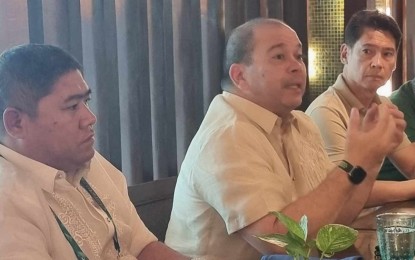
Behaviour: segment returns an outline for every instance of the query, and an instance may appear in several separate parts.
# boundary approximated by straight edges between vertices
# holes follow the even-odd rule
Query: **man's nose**
[[[86,104],[84,104],[84,112],[85,114],[83,120],[81,121],[82,127],[87,127],[95,125],[97,121],[97,119],[95,115],[91,110],[89,106]]]
[[[372,57],[371,64],[371,68],[375,68],[383,66],[382,65],[382,57],[381,53],[377,53]]]
[[[301,59],[295,58],[293,57],[292,59],[291,57],[290,64],[289,68],[291,72],[295,72],[301,70],[302,70],[302,69],[304,65],[303,61]]]

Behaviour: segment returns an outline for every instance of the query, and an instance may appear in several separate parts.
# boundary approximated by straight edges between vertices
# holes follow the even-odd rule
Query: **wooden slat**
[[[203,85],[201,41],[200,5],[199,1],[175,0],[173,3],[173,19],[174,63],[176,110],[176,118],[177,122],[176,126],[177,146],[177,164],[181,164],[188,147],[202,120],[203,116]]]
[[[137,210],[140,217],[146,226],[160,241],[164,240],[166,231],[170,217],[172,207],[174,190],[177,178],[175,177],[165,179],[157,180],[149,183],[145,183],[129,187],[128,191],[130,198]]]
[[[152,152],[151,117],[149,75],[148,65],[149,61],[148,50],[147,1],[124,0],[117,3],[120,4],[119,12],[117,18],[119,65],[119,70],[120,86],[119,91],[120,95],[121,129],[122,159],[122,170],[127,177],[130,184],[134,184],[153,180]]]
[[[410,80],[414,78],[415,78],[415,22],[415,1],[411,0],[406,0],[405,18],[406,20],[406,28],[404,31],[406,34],[406,70],[407,74],[406,76],[406,80]]]
[[[360,10],[363,10],[367,8],[369,3],[369,6],[373,7],[375,1],[373,0],[360,1],[352,0],[344,0],[344,26],[345,28],[352,15],[356,12]]]
[[[30,43],[38,43],[40,44],[44,43],[43,19],[43,15],[42,0],[27,0],[28,14],[29,33]]]
[[[270,18],[274,18],[278,19],[283,20],[283,0],[267,0],[268,17]]]
[[[153,154],[153,165],[154,179],[158,179],[167,177],[177,175],[176,127],[175,108],[175,99],[173,57],[173,39],[172,16],[172,4],[171,0],[148,0],[149,22],[149,62],[151,105],[152,140]]]
[[[403,84],[404,73],[403,68],[404,67],[403,60],[402,43],[401,41],[401,45],[398,51],[396,68],[393,74],[392,75],[392,89],[394,90],[398,88]],[[391,9],[392,11],[392,15],[395,19],[402,31],[403,31],[403,1],[391,1],[392,3]]]
[[[299,38],[302,43],[303,56],[308,57],[308,47],[307,12],[307,5],[306,1],[300,0],[284,0],[283,5],[283,12],[284,22],[285,22],[296,31]],[[311,102],[309,91],[309,87],[307,83],[306,91],[303,97],[303,101],[298,109],[302,110],[304,111],[308,107]],[[306,67],[308,67],[307,59],[305,62]]]
[[[256,18],[260,16],[260,1],[245,0],[245,7],[244,5],[245,13],[245,21],[247,21]]]
[[[224,1],[224,11],[225,15],[224,19],[225,23],[225,35],[226,39],[227,39],[231,31],[238,26],[245,22],[245,16],[244,14],[245,6],[243,1],[225,0]]]
[[[65,1],[47,0],[43,0],[43,9],[44,43],[58,46],[70,52],[81,64],[83,60],[82,47],[82,40],[81,21],[80,4],[79,0]]]
[[[202,38],[203,72],[203,106],[204,112],[206,112],[211,101],[217,94],[221,93],[221,86],[220,86],[222,74],[223,53],[225,45],[224,30],[221,23],[221,19],[223,12],[223,0],[209,0],[207,4],[206,13],[202,13]]]
[[[85,73],[85,77],[93,93],[92,95],[91,106],[98,119],[95,129],[96,129],[97,141],[96,146],[99,151],[117,167],[121,169],[121,162],[120,121],[120,114],[118,94],[118,70],[117,51],[117,40],[115,16],[115,2],[102,0],[98,1],[86,0],[81,2],[81,9],[83,9],[82,34],[83,32],[83,62]]]

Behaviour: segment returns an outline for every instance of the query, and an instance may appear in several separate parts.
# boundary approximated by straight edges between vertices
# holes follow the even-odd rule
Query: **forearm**
[[[366,204],[365,207],[370,207],[379,206],[388,203],[409,200],[415,198],[415,180],[410,180],[406,181],[397,182],[393,181],[376,181],[372,189],[372,191]]]
[[[352,193],[356,191],[356,186],[349,181],[346,173],[340,169],[336,167],[328,176],[317,188],[306,195],[299,198],[281,210],[284,214],[297,221],[305,214],[308,219],[308,237],[314,237],[320,228],[325,225],[331,223],[335,223],[339,218],[346,219],[342,222],[352,222],[364,205],[369,194],[370,188],[363,192],[363,196],[360,201],[356,200],[357,210],[348,208],[349,214],[341,214],[347,211],[342,209],[343,205],[346,205]],[[283,234],[287,232],[286,228],[272,215],[270,214],[239,231],[243,238],[260,252],[264,254],[283,253],[284,249],[259,240],[253,236],[257,235],[275,233]],[[360,185],[366,182],[368,186],[372,186],[370,178],[363,181]]]
[[[364,207],[367,207],[369,198],[370,198],[373,185],[376,180],[368,178],[365,181],[355,186],[354,192],[350,194],[342,208],[340,213],[337,218],[335,222],[341,224],[350,225],[353,221],[360,213]]]
[[[308,230],[310,236],[315,236],[319,229],[323,226],[330,223],[335,223],[348,224],[352,222],[364,206],[369,195],[374,180],[368,176],[362,183],[356,185],[351,183],[346,172],[336,167],[322,184],[318,188],[311,192],[306,196],[299,198],[296,202],[291,204],[281,212],[295,218],[296,220],[300,219],[302,215],[306,215],[309,221]]]
[[[365,180],[361,183],[356,185],[354,190],[347,199],[343,206],[341,211],[336,220],[336,223],[340,223],[346,225],[350,225],[353,221],[360,213],[363,208],[367,206],[367,202],[371,195],[373,187],[376,182],[376,178],[377,176],[383,160],[381,157],[366,156],[360,155],[356,152],[349,152],[346,150],[345,160],[351,163],[355,166],[361,166],[365,170],[367,174]]]
[[[409,141],[405,137],[403,143],[410,144],[400,149],[398,149],[392,153],[388,155],[388,157],[391,161],[399,170],[402,173],[409,179],[415,179],[415,143],[409,143]]]
[[[137,260],[163,260],[167,259],[174,260],[190,260],[191,258],[185,256],[170,248],[164,244],[158,241],[156,241],[149,244],[142,250],[137,258]]]

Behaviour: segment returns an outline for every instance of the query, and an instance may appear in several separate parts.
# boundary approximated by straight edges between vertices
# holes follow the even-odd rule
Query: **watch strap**
[[[354,166],[347,161],[346,160],[342,160],[338,165],[338,167],[347,173],[348,175],[349,180],[354,184],[359,184],[365,179],[366,175],[367,175],[365,170],[362,167],[358,166]]]
[[[338,165],[338,167],[348,173],[355,167],[347,161],[346,160],[342,160]]]

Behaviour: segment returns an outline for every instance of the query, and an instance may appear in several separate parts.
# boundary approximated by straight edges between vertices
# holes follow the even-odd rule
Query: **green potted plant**
[[[329,224],[324,226],[319,230],[315,239],[307,239],[308,230],[307,225],[308,221],[306,216],[303,216],[298,223],[282,213],[273,211],[275,212],[269,212],[278,218],[278,219],[289,231],[285,234],[271,234],[256,236],[260,239],[284,248],[288,255],[292,256],[294,260],[305,259],[303,260],[308,260],[312,251],[317,248],[321,253],[321,257],[320,259],[332,257],[335,253],[342,251],[353,245],[357,238],[359,232],[349,227],[338,224]]]

